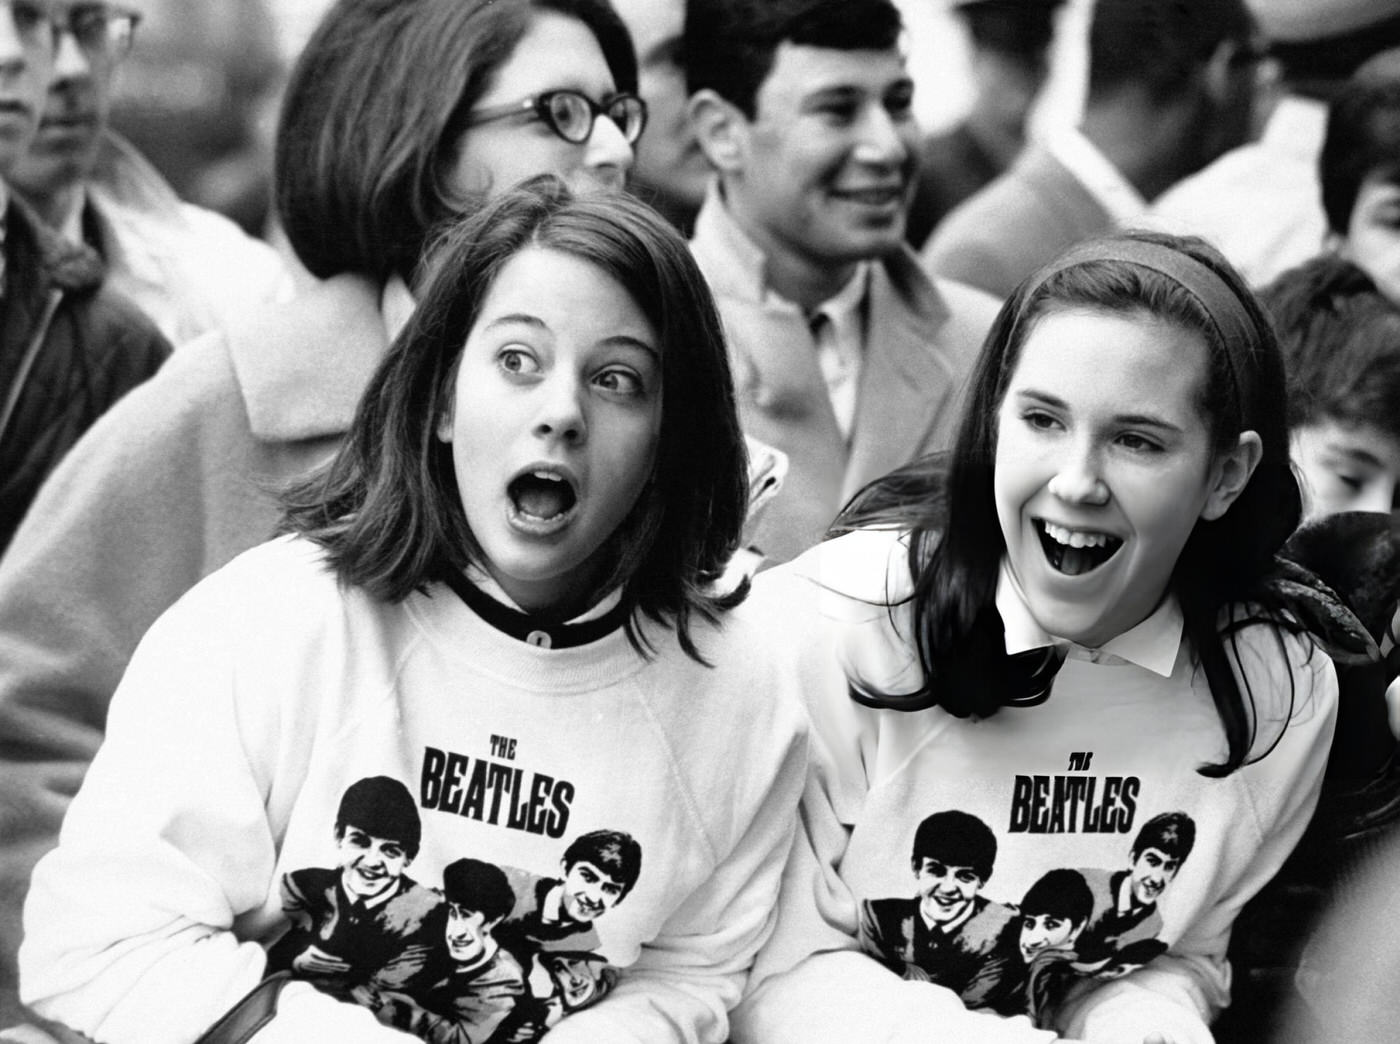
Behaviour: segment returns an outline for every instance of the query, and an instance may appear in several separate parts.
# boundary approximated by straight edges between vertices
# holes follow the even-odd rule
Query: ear
[[[1212,486],[1200,515],[1203,520],[1212,521],[1222,517],[1243,491],[1262,457],[1262,441],[1257,433],[1251,430],[1241,433],[1235,446],[1218,456],[1212,467]]]
[[[735,174],[743,170],[747,153],[747,136],[749,121],[740,109],[711,89],[702,89],[693,94],[688,103],[689,120],[698,143],[710,163],[722,174]]]
[[[1202,74],[1202,81],[1208,95],[1217,102],[1222,102],[1229,97],[1231,90],[1231,81],[1234,61],[1241,48],[1239,42],[1231,40],[1222,40],[1215,47],[1205,65]]]

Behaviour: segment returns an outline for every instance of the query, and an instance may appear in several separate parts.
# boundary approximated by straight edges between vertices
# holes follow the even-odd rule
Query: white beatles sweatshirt
[[[939,709],[910,712],[862,707],[847,694],[851,676],[887,693],[909,692],[922,677],[908,639],[912,608],[896,603],[912,589],[905,538],[894,531],[862,531],[834,540],[759,578],[752,600],[800,650],[813,729],[813,770],[803,802],[802,827],[785,879],[778,927],[758,961],[752,991],[734,1017],[734,1041],[749,1044],[885,1041],[1031,1044],[1061,1037],[1121,1044],[1160,1034],[1176,1044],[1209,1043],[1208,1022],[1229,999],[1228,938],[1237,911],[1276,871],[1305,828],[1317,798],[1336,714],[1336,683],[1330,660],[1304,640],[1258,624],[1240,633],[1233,655],[1255,701],[1255,760],[1220,780],[1197,772],[1225,755],[1224,732],[1171,600],[1141,624],[1097,650],[1070,647],[1047,703],[1003,709],[987,720],[958,719]],[[1046,640],[1010,583],[997,594],[1011,653]]]
[[[105,741],[64,823],[59,847],[40,862],[26,908],[21,993],[40,1013],[111,1044],[192,1042],[259,980],[292,912],[317,947],[356,971],[329,973],[330,994],[299,982],[283,990],[277,1017],[255,1038],[261,1044],[323,1040],[376,1042],[413,1039],[375,1020],[368,1009],[330,995],[422,1001],[433,1020],[454,1019],[458,1040],[483,1040],[528,1002],[552,1042],[723,1041],[751,961],[769,931],[807,761],[806,726],[791,667],[746,605],[729,612],[718,629],[698,623],[694,635],[711,668],[683,656],[672,632],[647,624],[656,657],[639,656],[620,629],[576,648],[543,649],[492,628],[442,584],[392,606],[337,586],[314,545],[285,537],[252,550],[197,586],[158,621],[142,642],[115,697]],[[359,906],[345,888],[346,841],[335,822],[346,788],[376,776],[409,793],[422,831],[418,852],[389,851],[394,890]],[[444,867],[464,856],[500,867],[514,890],[513,912],[494,927],[497,957],[453,993],[439,892]],[[570,843],[599,831],[627,841],[636,884],[570,921],[563,894]],[[591,997],[559,986],[551,1004],[549,975],[531,963],[548,949],[568,951],[574,966],[593,968]],[[600,856],[580,872],[595,883],[617,869]]]

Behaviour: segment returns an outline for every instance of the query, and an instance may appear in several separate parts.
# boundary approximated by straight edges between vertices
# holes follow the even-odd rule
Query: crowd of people
[[[278,112],[272,196],[285,253],[180,197],[110,124],[113,74],[139,38],[140,11],[102,0],[4,0],[0,13],[0,1040],[9,1044],[387,1044],[953,1042],[976,1044],[1292,1044],[1380,1040],[1400,1010],[1392,992],[1400,775],[1400,0],[1093,0],[1083,110],[1074,123],[1032,128],[1062,0],[951,0],[969,40],[975,96],[964,120],[931,136],[917,124],[904,18],[894,0],[334,0],[296,58]]]

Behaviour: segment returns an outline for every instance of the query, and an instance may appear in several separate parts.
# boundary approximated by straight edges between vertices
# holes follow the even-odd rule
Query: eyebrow
[[[1146,413],[1126,413],[1113,415],[1114,424],[1123,425],[1149,427],[1172,433],[1182,434],[1183,430],[1180,426],[1158,415]],[[1069,411],[1070,407],[1061,399],[1048,393],[1031,389],[1021,389],[1014,393],[1017,398],[1032,400],[1063,411]]]
[[[550,327],[541,318],[525,313],[508,313],[490,320],[483,329],[488,331],[501,327],[513,325],[523,325],[549,333]],[[598,344],[603,345],[635,348],[648,354],[659,360],[660,353],[654,346],[643,340],[626,334],[616,334],[601,339]]]
[[[1384,466],[1380,459],[1369,451],[1361,447],[1335,444],[1330,442],[1325,444],[1324,448],[1334,455],[1343,458],[1381,470]]]

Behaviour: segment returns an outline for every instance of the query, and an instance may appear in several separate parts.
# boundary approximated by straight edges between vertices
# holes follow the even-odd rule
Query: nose
[[[579,381],[571,375],[560,373],[550,379],[541,389],[542,399],[533,432],[537,437],[548,440],[560,440],[573,444],[581,444],[587,437],[587,426],[582,398],[584,393]]]
[[[853,155],[857,162],[883,167],[900,166],[906,161],[910,153],[910,143],[906,140],[902,126],[882,105],[871,105],[859,128],[859,137]]]
[[[82,79],[90,76],[92,69],[88,58],[72,32],[66,31],[59,34],[55,52],[53,71],[53,81],[58,82]]]
[[[1075,447],[1061,464],[1049,481],[1047,488],[1052,495],[1066,503],[1096,506],[1107,504],[1109,497],[1109,491],[1101,476],[1096,453],[1089,447]]]
[[[586,182],[593,187],[611,191],[619,191],[624,187],[627,175],[633,165],[634,157],[632,146],[628,143],[618,125],[605,115],[600,115],[595,118],[590,136],[586,144],[582,169]]]

